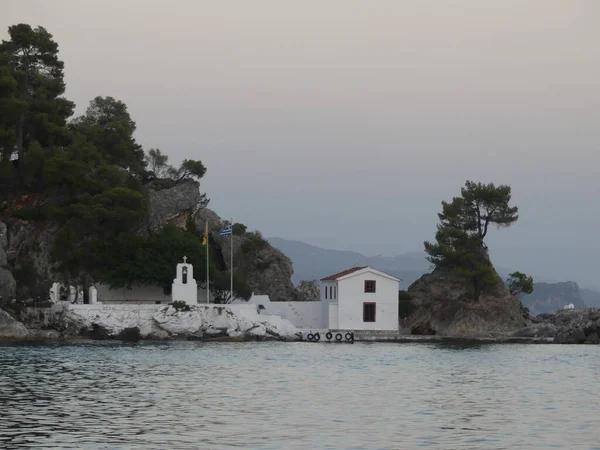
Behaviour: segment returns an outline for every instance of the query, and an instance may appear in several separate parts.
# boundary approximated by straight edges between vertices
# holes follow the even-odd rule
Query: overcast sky
[[[466,179],[512,185],[514,202],[521,210],[519,222],[509,229],[493,230],[489,242],[495,264],[561,280],[573,279],[583,285],[600,285],[600,2],[593,0],[410,0],[346,0],[158,1],[2,0],[0,20],[2,39],[9,25],[22,22],[46,27],[55,37],[66,67],[67,94],[81,114],[92,97],[107,94],[125,102],[138,126],[136,137],[145,148],[158,147],[175,163],[184,158],[201,159],[209,169],[202,185],[211,199],[211,207],[223,217],[231,217],[266,235],[294,239],[330,248],[355,250],[370,255],[422,250],[422,241],[433,238],[441,200],[452,200]]]

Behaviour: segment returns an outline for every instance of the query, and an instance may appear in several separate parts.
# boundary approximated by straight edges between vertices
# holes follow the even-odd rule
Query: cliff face
[[[198,209],[201,197],[199,189],[199,183],[192,180],[186,180],[177,184],[165,182],[167,180],[159,180],[148,183],[144,186],[142,190],[148,201],[148,211],[139,234],[148,235],[159,230],[168,223],[173,223],[184,228],[187,221]]]
[[[532,316],[544,313],[552,313],[563,308],[564,306],[572,303],[577,308],[585,307],[578,285],[574,282],[563,282],[561,283],[535,283],[533,293],[528,295],[523,295],[522,300],[523,305],[528,307]]]
[[[0,293],[7,302],[15,298],[22,300],[31,299],[42,301],[47,300],[48,292],[54,279],[52,274],[54,266],[51,256],[52,250],[58,229],[54,224],[47,222],[34,222],[19,220],[11,220],[9,230],[3,223],[0,229],[0,233],[3,234],[1,247],[6,250],[0,250],[0,262],[4,263],[0,272]]]
[[[415,310],[406,320],[405,325],[414,334],[434,334],[453,337],[490,337],[508,334],[523,327],[527,324],[519,300],[512,296],[498,275],[498,282],[494,287],[486,289],[477,300],[473,300],[473,287],[471,282],[460,279],[439,268],[433,272],[423,276],[409,287],[408,291],[411,295]]]
[[[49,290],[56,277],[53,273],[55,266],[51,254],[58,228],[50,222],[37,222],[17,220],[11,220],[9,230],[0,223],[0,295],[4,301],[9,301],[16,297],[23,299],[47,300]],[[198,182],[191,180],[184,181],[177,184],[159,179],[144,186],[143,191],[148,200],[148,212],[139,230],[139,234],[147,236],[170,223],[183,228],[192,220],[201,232],[207,219],[211,238],[211,250],[215,259],[221,262],[222,269],[229,269],[231,252],[229,238],[217,236],[224,224],[217,214],[207,208],[199,208],[202,200]],[[245,232],[233,237],[234,267],[235,272],[243,272],[249,284],[256,294],[268,294],[273,301],[284,300],[292,301],[299,299],[299,295],[291,280],[293,272],[291,260],[278,250],[272,247],[257,234]],[[18,274],[23,275],[20,281]]]
[[[199,230],[204,230],[205,224],[208,219],[209,233],[214,244],[211,251],[216,247],[218,253],[217,257],[222,263],[225,268],[229,270],[231,262],[231,253],[233,249],[233,264],[235,272],[239,271],[244,273],[250,286],[255,294],[264,294],[269,295],[272,301],[295,301],[301,299],[298,292],[291,282],[293,271],[291,260],[280,251],[274,248],[255,233],[243,233],[239,235],[234,235],[231,243],[230,237],[223,237],[217,236],[223,226],[223,221],[215,212],[206,208],[202,208],[194,216],[195,224]]]
[[[16,283],[8,265],[8,257],[6,252],[8,245],[7,232],[7,228],[5,224],[0,222],[0,305],[4,302],[8,302],[15,298],[16,292]]]

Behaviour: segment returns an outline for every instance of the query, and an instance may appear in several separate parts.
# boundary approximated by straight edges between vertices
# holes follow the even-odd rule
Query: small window
[[[187,284],[188,278],[188,270],[186,266],[185,265],[182,269],[182,284]]]
[[[374,303],[365,302],[364,304],[363,302],[363,322],[375,322],[376,320],[376,303],[372,302]]]
[[[328,299],[328,288],[329,287],[325,286],[325,299]]]
[[[364,292],[367,293],[375,293],[376,291],[376,281],[374,280],[365,280],[364,285]]]
[[[333,294],[334,294],[333,298],[336,299],[337,297],[337,288],[338,287],[334,286],[334,290]]]

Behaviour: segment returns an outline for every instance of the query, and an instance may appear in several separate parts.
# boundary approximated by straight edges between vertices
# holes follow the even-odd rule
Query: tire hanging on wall
[[[345,339],[348,341],[353,340],[353,334],[349,332],[348,331],[345,335]]]
[[[337,333],[335,337],[336,341],[341,341],[342,339],[342,335],[341,333]]]
[[[314,340],[318,342],[319,340],[320,342],[320,335],[318,332],[314,334]]]
[[[307,340],[312,341],[314,339],[314,335],[312,333],[308,333],[307,336]]]
[[[330,332],[327,332],[326,334],[326,338],[329,340],[331,340],[333,336],[334,335]]]

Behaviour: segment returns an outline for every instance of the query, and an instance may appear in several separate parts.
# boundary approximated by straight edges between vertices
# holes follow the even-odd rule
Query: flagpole
[[[233,294],[233,219],[231,216],[231,220],[230,224],[231,226],[230,243],[230,303],[234,301]]]
[[[205,225],[205,229],[206,249],[206,273],[207,277],[206,288],[206,302],[208,305],[209,301],[209,296],[210,288],[209,290],[210,285],[209,278],[209,252],[208,231],[208,220],[207,218]]]

